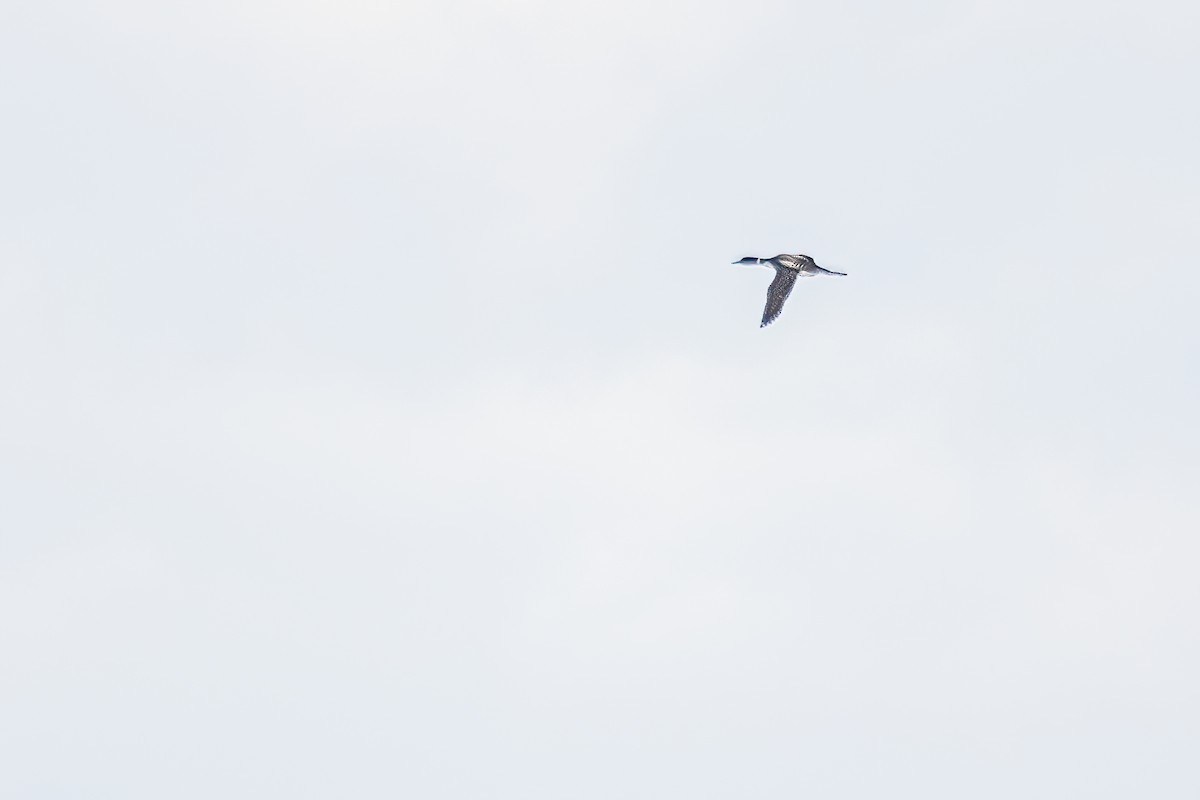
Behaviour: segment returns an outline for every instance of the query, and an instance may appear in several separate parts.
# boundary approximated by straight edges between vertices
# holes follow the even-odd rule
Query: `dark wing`
[[[785,302],[792,290],[798,275],[796,270],[785,268],[776,269],[776,275],[769,288],[767,300],[760,327],[764,327],[778,318],[782,311]]]

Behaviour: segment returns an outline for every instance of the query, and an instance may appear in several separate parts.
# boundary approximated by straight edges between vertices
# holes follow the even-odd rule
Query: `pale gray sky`
[[[0,34],[0,796],[18,798],[545,798],[1193,799],[1200,795],[1200,425],[1200,278],[1193,262],[1200,243],[1200,11],[1187,2],[481,2],[65,1],[5,5]],[[802,251],[850,277],[801,282],[775,326],[758,329],[770,272],[729,266],[737,257]]]

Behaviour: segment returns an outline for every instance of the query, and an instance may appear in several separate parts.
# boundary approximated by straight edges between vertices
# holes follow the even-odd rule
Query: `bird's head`
[[[747,256],[749,257],[744,257],[739,260],[731,263],[738,265],[757,265],[760,260],[756,257],[751,257]]]

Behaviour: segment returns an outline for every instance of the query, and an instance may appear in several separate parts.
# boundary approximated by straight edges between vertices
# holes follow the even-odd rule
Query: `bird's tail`
[[[846,276],[847,273],[838,272],[826,269],[818,266],[817,269],[821,272],[827,274],[839,276]]]

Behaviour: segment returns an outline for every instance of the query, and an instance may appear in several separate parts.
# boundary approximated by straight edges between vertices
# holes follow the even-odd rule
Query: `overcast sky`
[[[638,798],[1188,799],[1200,797],[1200,371],[1200,103],[1200,10],[1189,2],[813,2],[221,0],[185,4],[132,0],[13,2],[0,15],[0,796],[39,799],[383,798],[544,800]],[[800,281],[778,323],[759,329],[770,271],[730,266],[731,260],[800,252],[850,276]]]

